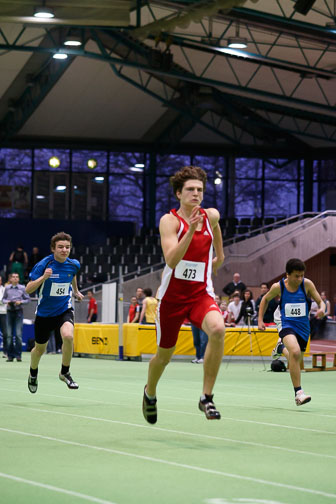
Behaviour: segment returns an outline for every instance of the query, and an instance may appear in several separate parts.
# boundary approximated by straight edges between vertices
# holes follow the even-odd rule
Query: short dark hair
[[[144,294],[148,297],[151,297],[152,295],[152,289],[150,288],[147,288],[143,289]]]
[[[70,246],[72,246],[72,236],[64,232],[60,232],[56,234],[51,238],[50,246],[52,250],[55,249],[56,243],[59,241],[68,241],[70,242]]]
[[[260,285],[261,288],[263,285],[266,285],[267,288],[269,288],[268,283],[266,282],[261,282]]]
[[[297,258],[293,258],[289,260],[288,260],[286,264],[286,272],[288,275],[292,273],[294,271],[305,271],[306,269],[305,263],[301,260]]]
[[[205,191],[207,177],[206,173],[202,168],[194,166],[185,166],[180,170],[175,173],[170,179],[170,185],[172,186],[175,197],[177,192],[181,192],[183,188],[184,184],[187,180],[200,180],[203,184],[203,191]]]

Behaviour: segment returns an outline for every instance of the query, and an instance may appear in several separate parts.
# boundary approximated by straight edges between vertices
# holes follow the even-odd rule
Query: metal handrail
[[[293,222],[298,222],[298,226],[292,229],[290,233],[286,235],[287,237],[293,234],[293,233],[297,233],[298,229],[304,229],[308,226],[310,226],[319,220],[329,216],[336,216],[336,211],[332,210],[328,210],[321,213],[315,213],[305,212],[296,216],[297,217],[308,215],[313,215],[313,217],[303,222],[297,219]],[[265,248],[265,244],[257,249],[255,249],[249,253],[245,254],[235,254],[230,252],[230,258],[247,258],[259,252]],[[267,241],[267,245],[273,244],[283,239],[283,235]],[[293,218],[287,220],[295,219],[294,215]]]

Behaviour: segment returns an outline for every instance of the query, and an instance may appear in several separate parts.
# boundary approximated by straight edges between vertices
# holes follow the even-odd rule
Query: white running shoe
[[[271,355],[273,360],[278,359],[282,356],[282,352],[280,351],[279,350],[279,346],[284,344],[280,338],[279,339],[275,347],[272,351]]]
[[[297,406],[300,406],[311,401],[311,396],[305,394],[303,390],[301,388],[296,394],[295,398],[295,402]]]
[[[191,363],[198,363],[198,359],[196,358],[192,360]]]
[[[204,363],[204,359],[202,358],[201,358],[197,360],[197,363],[200,364]]]

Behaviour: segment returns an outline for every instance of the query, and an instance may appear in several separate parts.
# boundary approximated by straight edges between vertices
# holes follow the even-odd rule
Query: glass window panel
[[[255,180],[235,179],[233,188],[235,196],[234,210],[236,218],[245,217],[261,216],[261,181]]]
[[[87,218],[88,204],[87,206],[88,192],[88,181],[87,177],[81,174],[74,173],[72,179],[73,183],[72,188],[72,220],[86,220]]]
[[[332,210],[336,210],[336,181],[330,181],[328,182],[321,182],[320,185],[320,190],[321,206],[320,211]]]
[[[32,153],[31,149],[10,149],[5,148],[0,150],[0,168],[10,170],[20,170],[18,169],[26,170],[30,170],[32,167]]]
[[[297,189],[297,182],[267,181],[265,183],[265,217],[274,216],[279,217],[281,216],[285,217],[297,214],[297,200],[298,196]]]
[[[35,175],[34,190],[34,218],[66,219],[68,218],[69,196],[69,173],[41,172],[37,172]]]
[[[202,168],[207,172],[207,184],[204,196],[203,206],[206,208],[211,207],[217,208],[222,217],[226,212],[226,158],[215,156],[195,156],[193,160],[192,159],[193,164]]]
[[[265,179],[292,180],[296,180],[298,177],[298,160],[271,159],[267,159],[264,164],[265,168]]]
[[[124,221],[135,222],[138,226],[142,227],[143,223],[143,193],[144,189],[143,184],[143,173],[131,172],[126,174],[109,176],[109,220]]]
[[[301,181],[299,187],[300,194],[299,195],[299,213],[303,213],[304,211],[304,183],[305,182]]]
[[[190,156],[186,155],[172,154],[168,154],[164,155],[157,155],[157,175],[168,175],[170,176],[185,166],[189,166],[191,162]],[[193,165],[196,165],[195,160]]]
[[[320,161],[320,179],[321,181],[332,180],[336,180],[336,161],[334,160],[324,160]]]
[[[72,170],[75,172],[106,172],[107,168],[107,151],[99,151],[77,150],[72,150]],[[88,166],[88,160],[93,160],[98,164],[93,168]]]
[[[45,148],[41,149],[34,149],[34,162],[35,170],[65,171],[69,170],[70,162],[70,151],[67,149],[48,149]],[[58,158],[60,162],[60,166],[49,166],[49,159],[53,157]]]
[[[314,182],[313,185],[313,212],[318,212],[320,211],[319,206],[319,186],[317,182]]]
[[[111,174],[118,173],[132,173],[131,169],[137,164],[142,165],[146,165],[146,158],[145,154],[141,153],[121,153],[111,152],[109,160],[110,166],[109,170]],[[139,170],[144,168],[138,167]]]
[[[106,220],[106,183],[107,175],[103,176],[97,177],[91,174],[87,175],[90,184],[89,188],[88,209],[88,216],[93,220]]]
[[[9,171],[0,171],[0,216],[8,218],[15,217],[20,217],[24,218],[30,216],[31,208],[31,171],[15,170],[13,169]]]
[[[173,208],[179,207],[178,201],[173,193],[172,187],[169,182],[169,176],[163,177],[159,176],[157,177],[156,198],[156,208],[155,210],[156,226],[159,226],[159,223],[162,216]]]
[[[244,179],[249,178],[255,179],[257,178],[261,178],[262,174],[262,162],[260,159],[240,158],[236,158],[235,161],[235,174],[236,178],[240,178]]]
[[[313,180],[318,180],[319,174],[319,163],[318,161],[314,161],[313,164]],[[303,179],[303,174],[302,177]]]

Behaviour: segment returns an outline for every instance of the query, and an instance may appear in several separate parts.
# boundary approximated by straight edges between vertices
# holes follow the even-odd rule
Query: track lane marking
[[[4,428],[0,428],[1,431],[24,436],[36,438],[82,448],[114,454],[137,459],[185,469],[198,472],[221,476],[228,478],[281,488],[285,488],[299,492],[306,493],[314,495],[318,495],[336,500],[336,494],[329,493],[324,491],[301,487],[293,485],[248,476],[211,469],[201,467],[188,464],[180,463],[158,458],[113,449],[66,440],[27,432]]]
[[[15,482],[27,484],[33,486],[60,493],[68,495],[89,501],[98,504],[115,504],[115,503],[91,496],[74,491],[69,490],[54,486],[23,478],[0,472],[0,477],[15,481]]]

